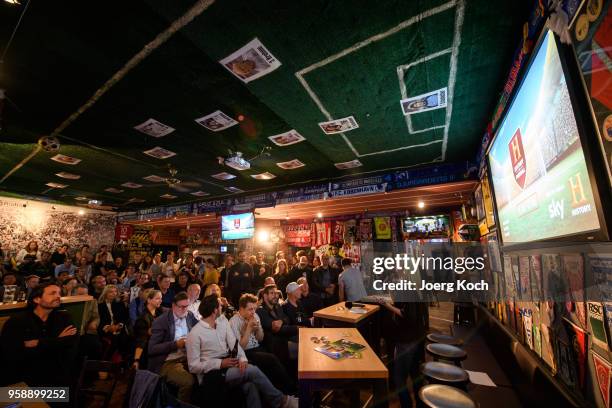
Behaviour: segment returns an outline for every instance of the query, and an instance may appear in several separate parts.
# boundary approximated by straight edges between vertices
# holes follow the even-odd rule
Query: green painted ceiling
[[[442,161],[450,162],[472,159],[505,78],[528,8],[527,2],[474,0],[389,1],[327,0],[311,1],[218,1],[144,60],[60,135],[60,153],[83,160],[73,167],[50,160],[52,153],[41,152],[0,185],[6,191],[39,195],[48,189],[46,182],[66,183],[69,187],[45,192],[45,196],[72,204],[77,195],[100,200],[109,205],[118,205],[133,197],[147,201],[132,205],[142,207],[199,200],[188,192],[177,192],[142,179],[149,175],[167,176],[166,166],[170,163],[178,169],[178,178],[190,183],[190,191],[203,190],[213,198],[231,194],[223,187],[234,186],[247,192],[276,189],[290,184]],[[7,95],[0,134],[0,176],[5,174],[32,151],[38,138],[56,128],[136,53],[192,5],[193,1],[32,1],[1,68],[0,85]],[[257,37],[282,65],[269,74],[244,85],[217,62]],[[411,115],[411,132],[400,107],[401,92],[397,68],[405,66],[403,79],[407,97],[449,87],[449,107]],[[217,156],[227,156],[227,150],[240,151],[248,158],[256,155],[266,146],[272,146],[271,156],[255,159],[250,170],[240,172],[218,164]],[[218,110],[245,121],[218,133],[207,130],[193,120]],[[316,124],[326,120],[325,110],[334,119],[353,115],[360,127],[343,135],[325,135]],[[0,2],[0,53],[4,47],[24,5],[16,6]],[[154,138],[132,129],[151,117],[177,130],[165,137]],[[277,147],[267,137],[295,129],[307,139],[291,146]],[[141,153],[158,145],[178,154],[168,160],[156,159]],[[282,170],[274,164],[296,158],[307,165],[296,170]],[[333,164],[358,158],[363,166],[341,171]],[[273,180],[255,181],[250,175],[267,171],[277,176]],[[223,171],[237,175],[232,181],[219,181],[210,176]],[[80,180],[65,180],[54,175],[61,171],[80,174]],[[134,190],[119,186],[127,181],[144,185]],[[173,200],[159,198],[165,192],[178,196]],[[104,191],[111,186],[125,192],[116,194]]]

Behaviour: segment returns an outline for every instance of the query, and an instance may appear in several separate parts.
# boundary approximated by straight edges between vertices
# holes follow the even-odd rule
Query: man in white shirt
[[[187,287],[187,293],[189,301],[189,305],[188,310],[193,313],[194,316],[199,320],[201,320],[201,316],[199,312],[200,301],[199,299],[201,288],[199,284],[195,283],[191,284]]]
[[[269,352],[260,344],[264,337],[264,333],[259,317],[256,312],[258,306],[257,297],[251,294],[245,293],[239,298],[239,311],[229,320],[230,326],[241,347],[245,350],[245,354],[250,362],[260,368],[264,373],[274,384],[278,384],[282,391],[290,394],[296,392],[296,385],[291,379],[281,362],[275,354]]]
[[[203,319],[192,329],[187,338],[186,347],[189,371],[197,375],[200,385],[205,374],[215,370],[225,370],[225,382],[229,385],[241,385],[243,390],[246,394],[248,408],[260,408],[262,404],[260,394],[266,401],[269,406],[276,408],[297,407],[297,399],[286,395],[274,387],[270,381],[256,366],[250,365],[243,349],[234,335],[226,319],[218,319],[222,314],[222,307],[217,295],[209,295],[202,300],[199,311]],[[238,351],[235,358],[230,357],[230,353],[235,347]]]

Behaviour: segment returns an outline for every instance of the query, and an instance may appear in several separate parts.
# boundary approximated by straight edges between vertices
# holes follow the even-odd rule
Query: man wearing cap
[[[297,282],[291,282],[287,285],[286,290],[287,298],[282,307],[285,314],[289,319],[290,324],[303,327],[311,327],[309,320],[305,318],[305,313],[300,299],[302,294],[302,288]]]

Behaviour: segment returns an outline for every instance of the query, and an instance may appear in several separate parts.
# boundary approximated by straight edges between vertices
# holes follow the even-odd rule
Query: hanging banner
[[[318,247],[324,245],[331,244],[331,222],[318,222],[313,224],[314,240],[314,246]]]
[[[593,281],[593,286],[589,298],[594,299],[598,299],[600,298],[606,301],[612,301],[612,254],[589,254],[587,257],[587,267],[590,272],[588,276],[592,277]]]
[[[196,212],[199,214],[203,213],[220,212],[225,212],[229,210],[231,205],[232,201],[231,199],[222,199],[220,200],[213,200],[197,203],[197,207]]]
[[[583,259],[581,254],[576,254],[572,255],[565,255],[562,257],[563,261],[563,270],[567,277],[569,283],[570,301],[574,303],[574,311],[579,322],[582,328],[586,328],[586,307],[584,303],[584,266]],[[567,310],[570,312],[573,310],[569,309]]]
[[[374,220],[375,229],[375,233],[376,239],[382,240],[386,240],[391,239],[391,234],[390,217],[375,217]]]
[[[363,219],[359,220],[359,237],[360,241],[371,241],[373,237],[372,232],[372,219]]]
[[[283,226],[285,236],[285,240],[288,245],[300,247],[311,247],[311,223],[300,223],[298,224],[288,224]]]
[[[329,198],[346,197],[378,193],[384,193],[387,188],[387,183],[380,183],[382,184],[369,185],[339,190],[334,190],[329,192],[325,194],[325,199]]]
[[[612,368],[609,362],[594,352],[592,352],[592,358],[595,370],[597,384],[606,408],[610,408],[610,387],[612,375]]]
[[[344,243],[342,247],[343,257],[348,258],[352,260],[354,266],[358,267],[361,262],[361,248],[359,244]]]
[[[532,328],[533,328],[532,321],[532,310],[525,308],[521,309],[521,313],[525,336],[525,340],[530,349],[533,350],[534,348]]]
[[[307,201],[319,200],[324,199],[324,193],[329,192],[329,183],[320,184],[278,192],[276,198],[276,205]]]
[[[117,224],[115,228],[115,242],[126,241],[131,237],[134,232],[134,226],[127,224]]]
[[[436,166],[432,166],[395,172],[393,175],[393,181],[388,187],[394,190],[414,187],[426,185],[439,184],[469,179],[476,179],[478,175],[478,170],[475,164],[468,162],[459,163],[441,164]]]
[[[185,205],[181,205],[166,207],[165,212],[165,216],[168,217],[172,217],[185,216],[192,215],[193,211],[192,204],[183,204]]]
[[[331,231],[331,237],[330,242],[333,243],[341,243],[345,241],[344,239],[345,229],[345,222],[341,221],[332,221],[331,226],[332,224]]]
[[[145,209],[141,210],[138,210],[138,220],[143,220],[165,218],[165,208],[163,207],[154,207],[152,208]]]

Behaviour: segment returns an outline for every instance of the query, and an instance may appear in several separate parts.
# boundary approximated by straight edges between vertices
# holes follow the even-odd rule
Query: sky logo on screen
[[[512,163],[513,171],[515,179],[519,186],[523,189],[525,185],[526,175],[526,163],[524,155],[524,151],[522,141],[520,129],[517,129],[510,142],[508,146]]]
[[[558,200],[554,200],[549,204],[548,208],[549,212],[549,216],[551,219],[556,218],[564,219],[564,200],[556,201]]]
[[[240,229],[240,220],[239,218],[235,218],[234,221],[234,228],[236,229]]]

